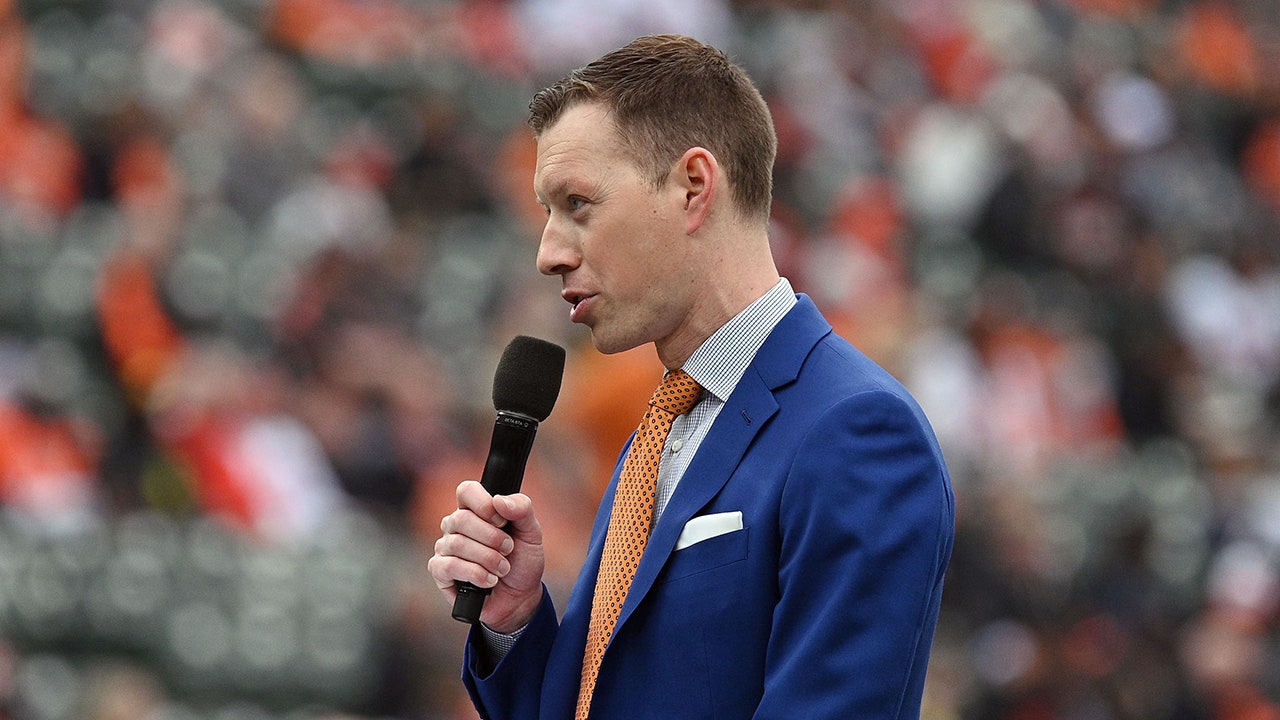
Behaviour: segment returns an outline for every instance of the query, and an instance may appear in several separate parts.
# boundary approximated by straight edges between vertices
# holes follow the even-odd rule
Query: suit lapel
[[[659,573],[668,560],[685,523],[709,503],[729,480],[754,439],[778,409],[773,391],[794,381],[805,358],[820,339],[832,330],[806,296],[801,295],[798,303],[778,324],[755,357],[703,440],[656,526],[647,546],[620,614],[614,636],[651,588]],[[593,546],[591,562],[599,563],[599,551]]]

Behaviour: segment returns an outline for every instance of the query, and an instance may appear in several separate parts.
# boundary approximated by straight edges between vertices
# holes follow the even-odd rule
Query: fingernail
[[[511,566],[509,560],[508,562],[505,558],[500,561],[498,571],[498,576],[504,576],[510,572]]]
[[[491,587],[497,584],[499,579],[497,575],[490,573],[487,579],[487,586]]]
[[[506,555],[513,551],[514,547],[514,541],[508,537],[503,540],[500,550],[502,554]]]

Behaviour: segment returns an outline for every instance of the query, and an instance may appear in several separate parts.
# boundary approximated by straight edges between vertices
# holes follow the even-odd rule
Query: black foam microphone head
[[[493,386],[493,398],[495,409],[524,415],[540,422],[546,419],[552,411],[560,390],[566,355],[565,350],[558,345],[541,339],[521,335],[514,338],[505,349],[499,361],[495,374]]]

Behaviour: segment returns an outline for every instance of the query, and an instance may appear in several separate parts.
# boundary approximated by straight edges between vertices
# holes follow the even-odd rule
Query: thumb
[[[507,530],[517,542],[524,542],[541,543],[541,529],[533,509],[532,500],[522,492],[510,495],[501,495],[493,497],[493,506],[496,513],[507,521]]]

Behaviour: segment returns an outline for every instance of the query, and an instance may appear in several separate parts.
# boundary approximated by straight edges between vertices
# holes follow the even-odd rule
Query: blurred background
[[[489,386],[499,352],[515,333],[547,337],[571,348],[563,395],[534,449],[525,489],[539,501],[552,550],[547,584],[563,600],[581,562],[588,524],[608,472],[661,370],[650,348],[603,358],[567,319],[557,279],[538,276],[533,261],[543,216],[530,190],[535,149],[524,121],[529,96],[570,69],[645,32],[683,31],[722,47],[751,72],[772,105],[781,139],[772,236],[781,270],[855,343],[905,381],[929,412],[949,458],[959,503],[958,535],[924,701],[925,719],[1042,720],[1174,719],[1275,720],[1280,713],[1280,2],[1263,0],[0,0],[0,718],[31,720],[474,719],[458,680],[462,634],[424,569],[457,481],[479,475],[493,420]]]

